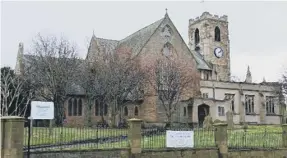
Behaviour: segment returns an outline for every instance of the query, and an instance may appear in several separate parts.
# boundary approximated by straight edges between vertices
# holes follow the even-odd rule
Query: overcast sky
[[[198,17],[205,11],[219,15],[227,15],[229,23],[231,61],[231,73],[243,80],[245,77],[247,65],[251,65],[250,66],[254,82],[261,82],[263,77],[268,81],[277,81],[280,77],[283,71],[287,66],[287,2],[209,2],[199,3],[201,1],[185,2],[106,2],[52,2],[2,2],[1,11],[1,66],[6,66],[15,67],[17,51],[19,42],[23,42],[25,51],[30,48],[32,39],[36,36],[38,32],[44,35],[63,35],[70,40],[78,44],[79,53],[82,58],[86,57],[87,51],[86,46],[92,35],[93,31],[97,37],[120,40],[151,23],[164,17],[165,12],[165,8],[168,8],[168,14],[184,39],[188,44],[188,19]]]

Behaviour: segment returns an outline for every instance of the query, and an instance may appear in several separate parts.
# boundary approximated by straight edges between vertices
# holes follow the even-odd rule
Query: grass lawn
[[[68,128],[64,127],[58,128],[53,128],[51,135],[49,133],[49,128],[43,127],[33,127],[30,143],[32,145],[51,144],[55,144],[69,142],[77,140],[96,139],[96,138],[109,137],[116,136],[127,135],[127,129],[102,129],[82,128]],[[24,137],[24,145],[28,145],[28,128],[25,128]]]
[[[33,138],[30,145],[48,144],[52,144],[69,142],[75,140],[82,140],[94,138],[109,137],[114,136],[127,135],[127,129],[101,129],[67,128],[54,128],[51,136],[49,136],[49,128],[33,128]],[[231,147],[245,148],[256,147],[268,148],[275,147],[282,147],[282,131],[281,127],[275,126],[249,126],[246,132],[242,129],[238,129],[228,130],[228,146]],[[74,150],[97,149],[120,148],[128,147],[128,140],[121,140],[123,141],[115,142],[103,143],[77,144],[69,146],[64,146],[60,149],[59,147],[50,149],[51,150]],[[214,131],[208,131],[200,129],[194,131],[194,144],[195,148],[215,147]],[[158,135],[144,136],[142,138],[142,148],[151,149],[161,148],[165,148],[166,144],[165,132]],[[26,129],[25,135],[25,139],[27,139],[27,131]],[[27,145],[27,140],[26,140],[24,145]]]
[[[282,147],[282,128],[277,126],[249,126],[249,128],[245,131],[242,129],[238,129],[228,130],[228,146],[230,147],[239,148],[243,148],[245,147],[250,148],[254,147],[265,148],[271,148]],[[215,147],[215,142],[214,131],[195,130],[194,133],[194,146],[197,148],[211,147]],[[143,142],[144,142],[143,147],[146,148],[165,148],[166,144],[166,138],[164,133],[163,135],[150,137],[144,137]]]

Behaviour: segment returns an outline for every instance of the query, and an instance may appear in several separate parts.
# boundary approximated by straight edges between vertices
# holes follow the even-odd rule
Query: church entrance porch
[[[199,127],[203,127],[203,123],[206,116],[209,114],[210,108],[209,106],[205,104],[202,104],[198,106],[198,123]]]

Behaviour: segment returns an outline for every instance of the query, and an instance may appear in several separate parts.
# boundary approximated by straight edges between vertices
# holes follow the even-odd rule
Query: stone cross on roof
[[[165,9],[166,11],[165,17],[169,16],[168,15],[168,11],[167,13],[168,9],[167,8]]]

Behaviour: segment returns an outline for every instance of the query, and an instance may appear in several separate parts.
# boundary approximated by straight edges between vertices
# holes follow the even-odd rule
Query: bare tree
[[[12,116],[10,115],[17,116],[26,116],[26,112],[31,99],[32,99],[33,93],[32,94],[32,89],[29,88],[29,83],[27,79],[22,76],[17,76],[15,75],[13,70],[12,70],[8,67],[5,67],[1,68],[1,116]]]
[[[82,74],[82,78],[78,80],[78,84],[85,90],[85,94],[87,101],[87,103],[84,110],[85,114],[86,125],[88,126],[92,126],[92,122],[91,118],[92,114],[92,107],[95,103],[96,100],[101,100],[101,104],[102,104],[103,96],[107,95],[106,94],[107,89],[104,84],[100,83],[99,78],[104,76],[101,75],[107,75],[103,73],[99,73],[102,72],[101,68],[96,66],[94,63],[90,63],[87,61],[86,60]],[[104,113],[101,113],[102,119],[103,122],[104,120],[103,116],[102,114]],[[94,69],[96,68],[97,70]]]
[[[237,76],[230,76],[230,81],[233,82],[240,82],[240,78]]]
[[[44,37],[39,34],[38,35],[33,42],[32,50],[30,51],[30,55],[26,55],[26,63],[25,72],[33,81],[36,86],[37,96],[44,100],[54,102],[55,110],[55,121],[56,125],[62,125],[62,122],[65,116],[64,113],[64,102],[67,98],[69,88],[73,83],[79,76],[79,67],[82,61],[77,58],[76,50],[75,46],[71,45],[69,41],[64,38],[56,39],[58,38],[50,36],[48,37]]]
[[[287,94],[287,69],[284,74],[282,76],[282,82],[283,92],[286,96]]]
[[[96,99],[100,100],[101,104],[107,104],[108,106],[109,123],[112,127],[116,125],[116,118],[120,113],[121,109],[121,105],[123,105],[126,100],[137,100],[140,95],[138,91],[143,79],[144,74],[140,69],[138,62],[136,60],[126,56],[119,56],[115,54],[104,54],[98,55],[97,59],[92,63],[87,64],[88,70],[87,68],[85,76],[86,81],[86,85],[84,86],[90,99],[94,100]],[[103,112],[100,113],[103,115]],[[101,111],[104,109],[100,109]]]
[[[154,68],[149,68],[150,72],[147,79],[152,87],[153,87],[157,95],[161,105],[165,111],[167,119],[167,126],[172,125],[172,115],[176,112],[178,107],[178,103],[185,98],[192,98],[188,96],[193,90],[197,88],[195,82],[197,78],[195,71],[191,70],[189,66],[182,61],[177,62],[169,59],[158,59],[155,63]]]

